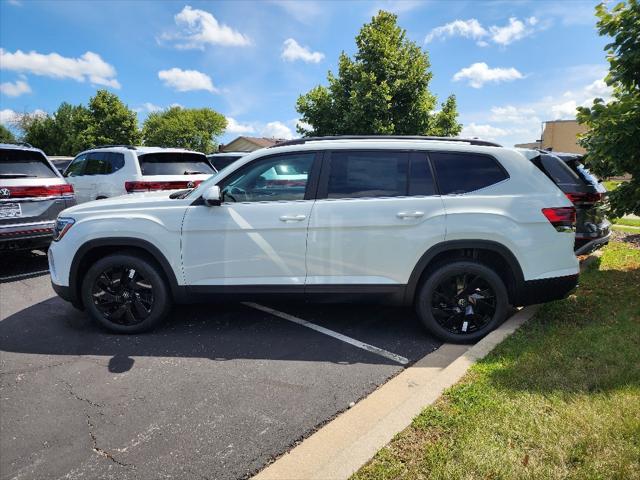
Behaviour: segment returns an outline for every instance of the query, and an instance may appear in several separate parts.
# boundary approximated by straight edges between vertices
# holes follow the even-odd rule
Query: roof
[[[135,151],[139,154],[155,153],[162,152],[196,153],[201,154],[200,152],[179,148],[152,147],[150,146],[138,146],[116,145],[112,145],[110,146],[100,146],[84,150],[82,153],[93,151]]]
[[[207,155],[208,158],[215,157],[221,157],[238,156],[242,156],[247,155],[248,152],[242,151],[231,151],[229,152],[219,152]]]
[[[0,148],[7,149],[21,150],[36,151],[42,152],[44,154],[42,150],[32,146],[29,144],[14,144],[0,143]]]
[[[265,148],[270,147],[282,142],[286,141],[286,139],[272,138],[265,137],[261,137],[239,136],[225,145],[221,145],[220,148],[223,150],[227,150],[230,146],[233,150],[237,150],[239,148],[244,148],[242,145],[243,143],[247,143],[254,146],[258,148]]]

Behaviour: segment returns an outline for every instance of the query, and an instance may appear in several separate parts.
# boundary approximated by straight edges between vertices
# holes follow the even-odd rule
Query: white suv
[[[204,154],[187,150],[152,147],[115,146],[104,146],[85,151],[76,156],[66,169],[64,175],[69,183],[73,185],[78,203],[118,196],[129,193],[159,190],[173,190],[196,186],[216,172]]]
[[[302,139],[253,152],[194,189],[171,193],[159,192],[123,197],[70,208],[59,216],[56,238],[49,251],[51,278],[55,291],[112,331],[131,334],[151,328],[167,316],[172,303],[220,299],[252,300],[293,294],[344,302],[363,298],[414,306],[427,329],[446,341],[474,341],[492,330],[504,319],[510,305],[526,305],[564,297],[577,285],[579,266],[573,251],[575,211],[567,197],[537,168],[519,152],[480,140],[412,138],[327,137]]]

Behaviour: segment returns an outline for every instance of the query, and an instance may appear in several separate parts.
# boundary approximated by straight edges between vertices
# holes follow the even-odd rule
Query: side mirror
[[[210,187],[203,193],[202,197],[204,201],[207,206],[220,206],[222,202],[221,199],[221,194],[220,187],[216,185]]]

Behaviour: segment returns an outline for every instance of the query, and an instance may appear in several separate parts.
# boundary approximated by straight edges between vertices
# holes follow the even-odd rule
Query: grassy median
[[[462,381],[447,391],[437,403],[425,409],[412,423],[355,475],[354,479],[462,479],[501,479],[522,478],[627,479],[640,478],[640,249],[632,244],[616,241],[607,246],[602,256],[582,276],[579,292],[565,300],[546,305],[532,320],[471,369]]]

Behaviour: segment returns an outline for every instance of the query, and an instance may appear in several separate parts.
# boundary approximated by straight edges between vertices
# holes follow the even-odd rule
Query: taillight
[[[590,193],[574,192],[564,193],[572,203],[577,204],[596,203],[602,200],[602,193]]]
[[[547,219],[559,232],[574,231],[576,220],[576,209],[573,207],[558,207],[554,208],[546,208],[542,209],[542,212]]]
[[[73,186],[69,184],[64,184],[62,185],[38,186],[18,186],[0,187],[1,189],[9,192],[8,196],[3,194],[3,198],[23,198],[46,197],[66,196],[74,194]]]
[[[144,192],[162,190],[170,190],[179,189],[194,188],[200,184],[203,180],[196,180],[194,181],[166,181],[162,182],[158,181],[131,181],[125,182],[125,188],[128,193]]]

